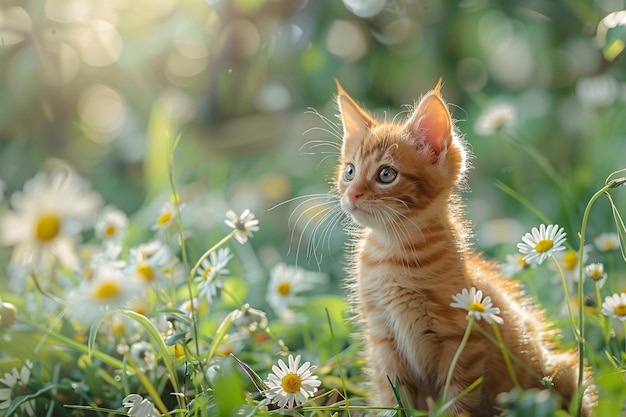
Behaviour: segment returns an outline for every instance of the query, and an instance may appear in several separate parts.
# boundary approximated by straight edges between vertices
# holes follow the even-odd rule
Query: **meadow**
[[[434,402],[429,410],[416,410],[400,401],[397,408],[382,410],[368,402],[367,366],[345,286],[349,240],[328,196],[342,132],[334,99],[336,78],[352,96],[382,117],[399,114],[443,78],[442,93],[473,156],[463,200],[474,227],[474,247],[502,264],[502,273],[521,283],[561,334],[556,343],[575,350],[592,373],[599,392],[597,416],[620,416],[626,411],[626,111],[626,12],[622,1],[418,1],[165,0],[160,2],[128,1],[48,0],[40,2],[11,1],[0,6],[0,395],[0,416],[362,416],[375,409],[385,416],[446,416],[451,404]],[[576,416],[577,403],[562,411],[546,380],[546,390],[514,390],[501,396],[502,416]],[[494,309],[481,312],[463,306],[464,295],[450,294],[450,302],[468,310],[468,330],[481,318],[501,327]],[[551,246],[542,250],[538,243],[547,236],[541,227],[549,226]]]

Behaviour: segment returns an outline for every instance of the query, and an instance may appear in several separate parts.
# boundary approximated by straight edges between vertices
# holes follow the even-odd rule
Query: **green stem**
[[[444,388],[442,400],[447,401],[448,397],[448,393],[454,369],[466,344],[468,340],[475,320],[473,316],[468,316],[468,322],[465,333],[459,346],[454,356],[449,369]]]
[[[581,337],[580,333],[577,327],[573,312],[572,310],[566,283],[563,271],[559,263],[553,254],[551,258],[556,268],[561,279],[562,285],[564,292],[565,301],[568,311],[571,323],[572,329],[578,342]],[[582,265],[582,260],[580,262]]]
[[[516,388],[520,388],[520,385],[517,379],[515,372],[513,368],[506,348],[504,344],[503,340],[499,331],[497,323],[493,322],[492,325],[495,334],[498,342],[498,345],[502,353],[509,373],[514,384]]]
[[[213,252],[224,244],[229,240],[237,233],[237,229],[233,229],[232,231],[206,251],[198,260],[194,266],[191,270],[188,277],[188,281],[193,280],[193,279],[203,260],[204,260]]]
[[[584,380],[584,352],[585,348],[584,339],[584,302],[583,279],[584,268],[582,260],[583,260],[585,240],[586,228],[588,221],[591,208],[597,199],[608,191],[612,187],[610,184],[603,187],[592,196],[587,205],[584,212],[581,226],[581,230],[579,234],[580,241],[579,252],[579,274],[578,291],[579,313],[579,332],[578,345],[579,361],[578,384],[578,390],[582,388]],[[580,415],[582,404],[582,394],[577,397],[579,398],[577,406],[577,415]]]

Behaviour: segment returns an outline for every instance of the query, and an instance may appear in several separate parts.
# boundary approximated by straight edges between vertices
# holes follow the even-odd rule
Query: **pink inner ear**
[[[452,136],[451,127],[451,117],[444,102],[436,95],[431,93],[422,100],[409,120],[407,126],[413,134],[416,139],[428,143],[435,154],[437,156],[447,147]]]

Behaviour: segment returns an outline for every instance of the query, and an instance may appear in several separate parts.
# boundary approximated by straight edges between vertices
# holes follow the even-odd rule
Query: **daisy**
[[[0,388],[0,410],[5,410],[9,408],[13,400],[19,396],[24,395],[29,391],[27,386],[30,378],[33,365],[31,361],[27,360],[24,366],[18,371],[18,368],[13,368],[11,373],[5,373],[3,378],[0,378],[0,384],[5,386]],[[19,408],[24,416],[35,416],[35,402],[33,398],[20,404]]]
[[[602,263],[592,263],[585,266],[584,270],[585,274],[601,288],[604,284],[608,275],[604,271],[604,267]]]
[[[72,269],[78,268],[78,258],[75,251],[74,240],[89,225],[93,215],[99,208],[102,198],[95,192],[91,191],[85,181],[69,169],[56,169],[49,175],[43,172],[38,173],[35,177],[25,182],[23,190],[13,193],[10,198],[12,210],[5,212],[0,218],[0,246],[14,246],[12,260],[36,269],[52,256],[57,258],[62,263]]]
[[[266,298],[269,304],[279,317],[289,310],[290,307],[301,304],[301,300],[296,294],[311,289],[311,284],[306,280],[305,271],[301,268],[294,266],[288,266],[284,263],[280,263],[273,267],[270,273],[270,279],[268,285],[268,292]]]
[[[506,256],[506,262],[501,268],[500,272],[506,276],[511,277],[525,269],[526,269],[530,266],[524,259],[524,254],[510,254]]]
[[[602,306],[602,313],[606,316],[612,318],[618,319],[622,322],[626,321],[626,293],[616,293],[611,296],[607,296]]]
[[[128,266],[125,271],[128,275],[132,276],[140,282],[147,285],[160,282],[167,279],[169,269],[173,261],[173,256],[169,247],[156,240],[152,246],[152,242],[148,252],[145,247],[141,246],[130,250]]]
[[[489,323],[495,322],[501,324],[503,323],[503,319],[497,315],[501,310],[497,307],[493,307],[490,296],[486,296],[483,300],[483,294],[481,290],[477,291],[475,287],[472,287],[469,291],[463,288],[462,292],[453,296],[455,303],[451,303],[451,306],[455,308],[459,308],[468,310],[468,316],[475,316],[478,320],[483,319]]]
[[[242,244],[246,242],[250,236],[252,238],[252,232],[255,232],[259,230],[259,222],[248,208],[238,217],[234,211],[230,210],[226,213],[227,218],[224,223],[229,227],[237,231],[234,236],[237,241]]]
[[[158,216],[155,222],[150,228],[155,231],[157,236],[161,237],[168,234],[175,224],[176,218],[176,207],[173,201],[167,201],[161,208]],[[179,206],[179,210],[182,210],[183,206]]]
[[[272,371],[265,382],[268,387],[263,393],[271,402],[276,404],[282,408],[290,408],[301,405],[310,397],[314,395],[321,383],[316,375],[312,375],[312,372],[316,367],[307,362],[300,366],[299,365],[301,358],[300,354],[295,358],[290,354],[288,358],[288,366],[284,363],[282,359],[278,361],[278,365],[272,365]]]
[[[151,370],[155,368],[156,364],[156,359],[154,351],[152,348],[151,344],[145,341],[142,341],[134,343],[130,346],[130,356],[140,369],[145,370]]]
[[[130,394],[123,399],[122,404],[125,408],[129,408],[126,414],[130,417],[152,417],[158,415],[154,409],[154,405],[147,399],[142,398],[139,394]]]
[[[497,104],[494,104],[485,109],[475,122],[474,129],[475,133],[481,136],[488,136],[492,135],[501,129],[509,128],[515,125],[517,121],[517,113],[515,107],[509,103],[501,103]]]
[[[124,275],[122,270],[112,263],[106,263],[98,266],[91,281],[84,281],[81,286],[68,295],[69,312],[76,319],[86,324],[90,324],[105,314],[105,312],[120,309],[127,308],[134,298],[138,298],[145,297],[145,293],[140,282],[135,279],[130,279]]]
[[[94,231],[96,236],[106,242],[110,241],[114,241],[118,242],[123,240],[128,228],[129,221],[125,213],[118,209],[112,206],[106,206],[103,210],[100,216],[94,226]]]
[[[602,252],[607,252],[615,250],[620,247],[620,242],[619,237],[617,233],[603,233],[594,239],[594,243],[597,249]]]
[[[209,258],[203,260],[197,274],[196,279],[199,283],[198,288],[199,293],[198,297],[206,299],[208,303],[211,303],[213,298],[217,293],[217,289],[221,287],[222,283],[219,279],[220,277],[230,273],[230,272],[226,267],[232,256],[228,248],[221,248],[216,252],[212,252],[209,254]]]
[[[525,234],[522,238],[523,243],[518,243],[517,246],[520,253],[525,254],[524,260],[530,264],[540,264],[548,257],[552,256],[554,253],[566,249],[563,245],[566,239],[566,235],[563,229],[556,224],[546,226],[542,223],[539,228],[533,227],[531,232]]]
[[[242,308],[234,311],[232,317],[232,324],[243,334],[249,334],[254,332],[258,329],[265,329],[269,323],[265,312],[250,307],[247,303],[242,306]]]

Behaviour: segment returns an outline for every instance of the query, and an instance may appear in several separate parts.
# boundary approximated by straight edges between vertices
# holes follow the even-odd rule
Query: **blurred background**
[[[316,146],[320,141],[339,142],[332,132],[339,126],[333,99],[336,78],[353,97],[375,113],[395,115],[444,78],[443,94],[474,156],[469,182],[473,192],[464,194],[469,216],[477,227],[475,239],[480,248],[497,255],[512,250],[523,233],[540,222],[531,205],[551,221],[563,225],[571,237],[577,233],[585,204],[610,173],[626,166],[626,68],[624,54],[626,19],[624,0],[445,1],[425,0],[205,0],[37,0],[3,0],[0,9],[0,177],[5,185],[5,206],[9,195],[40,170],[66,162],[91,181],[107,202],[120,208],[145,227],[154,219],[144,213],[157,210],[152,202],[171,192],[167,160],[174,153],[174,170],[190,227],[199,232],[222,221],[225,208],[253,210],[262,228],[251,242],[262,263],[297,262],[308,268],[329,272],[333,280],[341,280],[344,236],[339,227],[319,229],[313,241],[318,257],[309,256],[307,243],[322,212],[316,204],[296,197],[327,192],[335,159],[333,146]],[[609,206],[603,202],[593,211],[589,234],[615,230]],[[295,211],[300,202],[309,210]],[[175,152],[171,143],[180,136]]]

